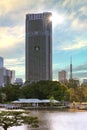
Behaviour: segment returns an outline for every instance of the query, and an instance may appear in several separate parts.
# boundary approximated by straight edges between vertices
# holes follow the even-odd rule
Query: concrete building
[[[3,86],[4,86],[4,82],[5,82],[4,76],[6,72],[5,73],[6,69],[2,67],[0,69],[0,87]]]
[[[66,83],[67,81],[67,74],[65,70],[60,71],[58,74],[60,84],[61,83]]]
[[[15,81],[12,82],[12,77],[13,79],[12,75],[12,71],[7,69],[3,67],[1,67],[0,70],[0,87],[2,87],[9,84],[14,82]]]
[[[11,70],[11,84],[14,84],[15,78],[15,70]]]
[[[35,82],[42,80],[52,80],[52,20],[51,22],[50,18],[52,15],[52,13],[48,12],[44,12],[46,13],[31,14],[27,14],[26,17],[26,59],[25,57],[26,61],[26,81]]]
[[[80,83],[79,79],[73,79],[74,85],[75,83],[78,87],[80,84]]]
[[[5,66],[3,65],[4,63],[3,64],[3,59],[4,58],[0,57],[0,67],[1,67]]]
[[[22,78],[16,78],[15,82],[13,83],[19,85],[23,85],[23,81]]]
[[[83,83],[81,84],[87,84],[87,79],[83,79]]]

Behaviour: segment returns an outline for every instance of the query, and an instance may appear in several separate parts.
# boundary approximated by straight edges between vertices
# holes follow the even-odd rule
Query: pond
[[[49,111],[43,110],[45,111],[40,111],[36,110],[35,112],[34,110],[29,112],[31,112],[31,115],[37,116],[39,118],[40,122],[40,127],[36,129],[33,130],[87,130],[87,112],[65,112],[61,111],[63,112],[57,111]],[[25,126],[14,127],[7,129],[10,130],[29,130],[29,128],[28,127],[24,125]],[[2,128],[0,128],[0,130],[2,130]]]

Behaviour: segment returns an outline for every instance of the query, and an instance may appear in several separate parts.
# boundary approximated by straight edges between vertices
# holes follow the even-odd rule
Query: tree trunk
[[[3,129],[6,130],[9,128],[5,125],[4,127],[3,125]]]

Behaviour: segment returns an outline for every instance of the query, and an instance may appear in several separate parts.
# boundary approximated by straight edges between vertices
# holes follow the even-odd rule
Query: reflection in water
[[[36,129],[33,130],[87,130],[87,112],[66,112],[50,111],[31,111],[31,115],[38,116],[38,117],[40,121],[40,127]],[[23,127],[14,127],[7,129],[10,130],[31,130],[25,126],[21,126]],[[2,130],[1,128],[0,130]]]

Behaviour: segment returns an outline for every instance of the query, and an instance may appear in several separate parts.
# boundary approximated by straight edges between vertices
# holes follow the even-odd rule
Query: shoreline
[[[28,111],[26,110],[32,111],[36,111],[34,110],[38,111],[36,110],[41,111],[41,110],[48,111],[46,110],[53,111],[58,111],[62,112],[60,111],[71,112],[87,112],[87,110],[83,110],[85,109],[81,110],[83,109],[71,108],[58,108],[54,109],[50,108],[50,109],[45,108],[44,110],[44,108],[40,109],[36,108],[38,109],[32,108],[34,109],[30,108],[32,109],[10,109],[4,108],[0,108],[0,111]]]

